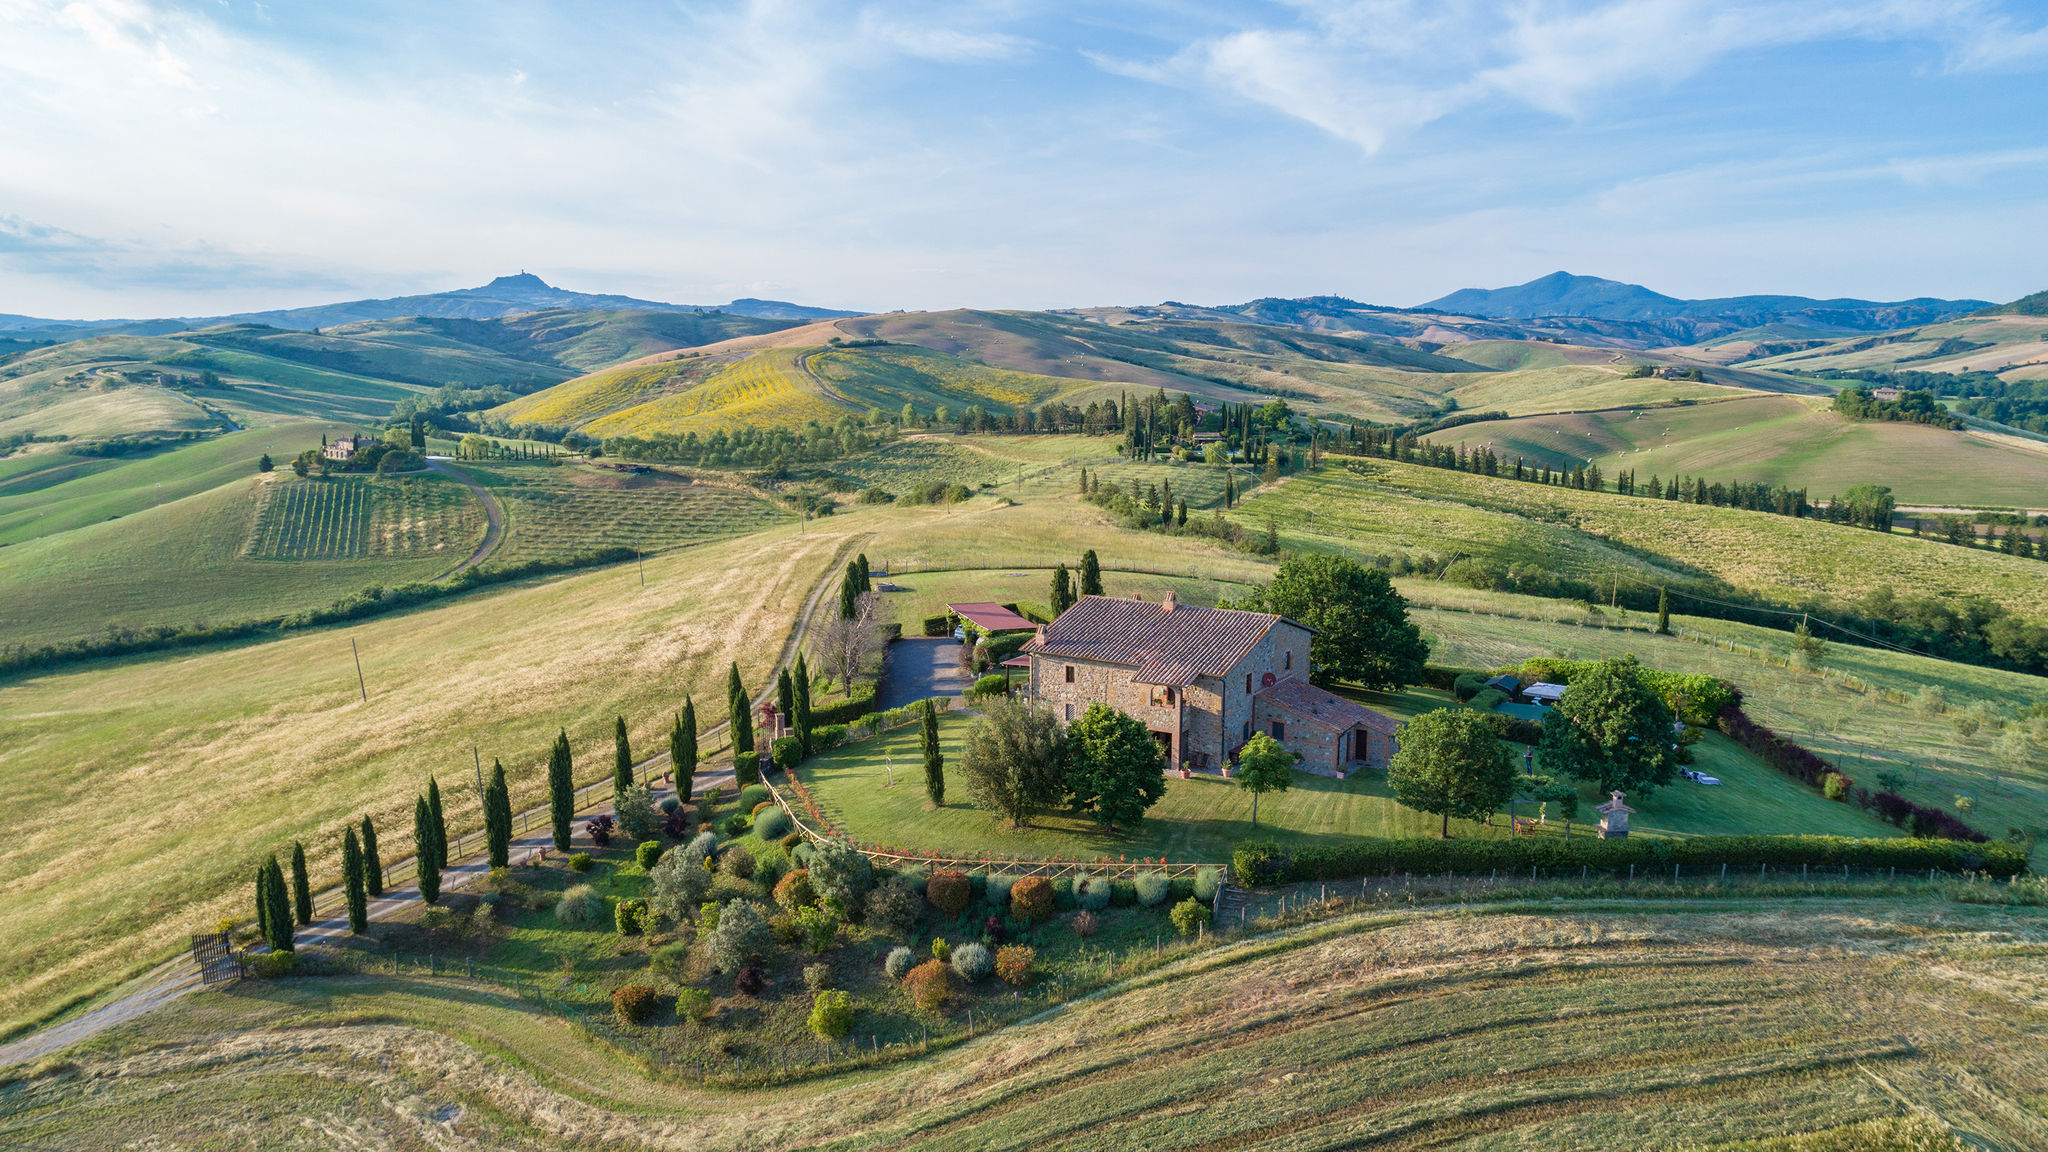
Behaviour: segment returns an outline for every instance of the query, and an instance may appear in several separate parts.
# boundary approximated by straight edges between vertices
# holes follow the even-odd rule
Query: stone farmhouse
[[[1298,768],[1328,776],[1344,776],[1362,767],[1384,768],[1396,747],[1396,721],[1313,685],[1308,681],[1310,628],[1283,616],[1249,611],[1180,606],[1171,592],[1160,602],[1085,595],[1022,649],[1031,666],[1031,694],[1065,720],[1077,719],[1090,703],[1101,702],[1143,721],[1172,763],[1201,771],[1220,770],[1255,732],[1264,731],[1301,757]]]

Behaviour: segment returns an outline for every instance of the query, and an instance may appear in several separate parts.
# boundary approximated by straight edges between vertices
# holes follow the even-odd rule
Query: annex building
[[[1255,732],[1264,731],[1301,757],[1299,769],[1339,777],[1363,767],[1384,768],[1395,749],[1395,720],[1313,685],[1308,681],[1310,628],[1283,616],[1250,611],[1180,606],[1171,592],[1162,602],[1086,595],[1040,631],[1022,650],[1030,662],[1032,695],[1066,721],[1078,718],[1090,703],[1101,702],[1143,721],[1174,764],[1200,771],[1218,771]]]

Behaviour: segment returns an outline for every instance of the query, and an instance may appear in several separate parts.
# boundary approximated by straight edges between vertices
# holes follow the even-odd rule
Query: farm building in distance
[[[334,438],[322,449],[326,458],[337,460],[348,460],[356,450],[371,441],[369,437],[357,435]]]
[[[1024,647],[1031,664],[1031,694],[1071,722],[1091,703],[1101,702],[1143,721],[1173,763],[1199,770],[1220,769],[1255,732],[1265,732],[1301,757],[1299,768],[1324,775],[1343,776],[1361,767],[1384,767],[1395,750],[1395,720],[1314,686],[1308,681],[1310,628],[1284,617],[1267,613],[1180,606],[1172,592],[1161,602],[1084,595]]]

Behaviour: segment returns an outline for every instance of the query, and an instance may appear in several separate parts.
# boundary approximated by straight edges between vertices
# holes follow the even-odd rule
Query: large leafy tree
[[[1265,732],[1253,734],[1239,751],[1236,781],[1239,788],[1252,794],[1252,827],[1256,829],[1259,797],[1268,792],[1285,791],[1290,787],[1293,767],[1299,758]]]
[[[1441,836],[1449,838],[1449,818],[1479,819],[1493,812],[1513,797],[1518,779],[1511,752],[1480,711],[1445,708],[1423,714],[1402,727],[1398,749],[1389,764],[1388,782],[1399,800],[1409,807],[1442,816]]]
[[[1536,751],[1546,771],[1597,784],[1604,791],[1620,791],[1641,795],[1672,781],[1684,754],[1674,730],[1674,714],[1660,696],[1643,683],[1638,666],[1632,658],[1604,661],[1574,674],[1560,702],[1545,715]]]
[[[1159,744],[1136,718],[1096,702],[1068,727],[1067,789],[1081,809],[1109,829],[1135,823],[1165,794],[1164,761]]]
[[[1317,630],[1310,643],[1311,680],[1321,686],[1340,679],[1373,690],[1394,690],[1420,680],[1430,647],[1417,626],[1408,618],[1407,605],[1382,569],[1368,567],[1344,556],[1316,554],[1288,556],[1268,586],[1236,606],[1282,615]]]
[[[995,697],[967,733],[960,762],[970,800],[978,806],[1009,821],[1011,827],[1022,827],[1037,813],[1058,803],[1065,791],[1066,736],[1050,709],[1021,699]]]

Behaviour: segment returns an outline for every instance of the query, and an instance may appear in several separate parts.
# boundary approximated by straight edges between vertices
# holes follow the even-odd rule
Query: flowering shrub
[[[1098,918],[1091,912],[1080,911],[1073,916],[1070,923],[1076,934],[1084,938],[1092,937],[1098,930],[1099,926]]]
[[[820,1037],[826,1039],[841,1039],[851,1031],[855,1013],[854,1001],[846,991],[826,990],[817,993],[809,1019],[809,1026]]]
[[[810,882],[808,869],[798,867],[782,877],[773,890],[773,898],[780,907],[790,911],[815,903],[816,895]]]
[[[1035,950],[1029,946],[1009,945],[998,949],[995,956],[995,973],[1006,983],[1014,987],[1022,987],[1030,982],[1035,964]]]

